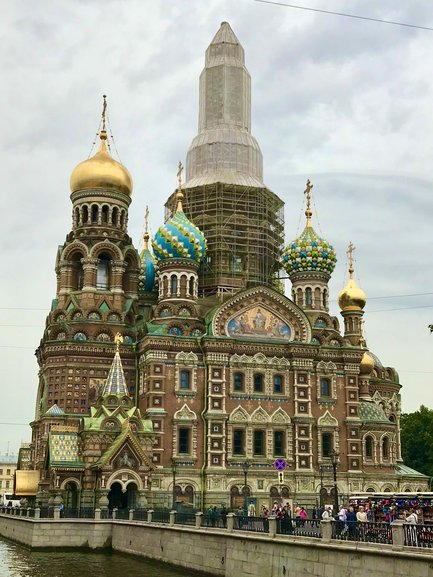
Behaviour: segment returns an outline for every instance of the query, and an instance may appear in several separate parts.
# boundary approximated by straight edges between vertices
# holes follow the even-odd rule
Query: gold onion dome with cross
[[[340,292],[338,296],[338,302],[342,311],[360,311],[365,307],[366,301],[366,296],[363,290],[358,286],[353,278],[354,267],[353,262],[353,252],[355,248],[350,242],[347,250],[349,269],[349,278],[347,284]]]
[[[307,205],[305,213],[306,217],[306,224],[305,228],[299,237],[292,241],[286,248],[283,255],[283,265],[289,276],[299,272],[305,272],[324,273],[330,275],[334,270],[337,260],[335,251],[332,245],[326,240],[320,237],[315,231],[311,223],[312,214],[311,205],[311,190],[313,186],[308,179],[304,193],[306,195]]]
[[[107,146],[106,115],[106,95],[103,96],[102,127],[99,133],[100,141],[100,147],[96,154],[90,158],[78,164],[73,171],[70,178],[70,184],[71,192],[86,189],[112,189],[123,193],[130,196],[133,188],[132,178],[127,168],[117,161],[112,158]]]

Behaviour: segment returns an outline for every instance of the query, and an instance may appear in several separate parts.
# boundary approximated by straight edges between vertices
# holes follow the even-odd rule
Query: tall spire
[[[119,332],[115,336],[116,352],[105,384],[103,390],[102,397],[105,397],[109,395],[119,395],[117,396],[129,395],[126,383],[119,350],[120,349],[120,345],[123,341],[123,337]]]
[[[230,184],[238,184],[248,186],[263,187],[263,159],[258,143],[251,133],[251,78],[244,64],[244,50],[227,21],[223,23],[206,51],[205,67],[200,76],[199,130],[190,147],[187,157],[185,188],[220,182]]]

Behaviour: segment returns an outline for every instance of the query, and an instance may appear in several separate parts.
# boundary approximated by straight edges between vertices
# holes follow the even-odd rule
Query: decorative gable
[[[214,335],[228,336],[233,338],[272,339],[283,341],[292,341],[311,342],[311,326],[304,312],[288,298],[267,287],[260,286],[245,290],[228,299],[214,314],[212,322],[212,331]]]
[[[333,417],[329,411],[328,409],[318,420],[318,426],[321,427],[327,427],[338,428],[338,420],[334,417]]]

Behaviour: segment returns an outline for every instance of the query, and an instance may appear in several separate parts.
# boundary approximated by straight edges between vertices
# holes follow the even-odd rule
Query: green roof
[[[397,463],[396,468],[396,475],[399,476],[409,476],[421,478],[428,479],[428,476],[405,465],[401,463]]]
[[[360,414],[361,420],[365,423],[383,423],[390,424],[389,420],[386,416],[382,408],[374,402],[360,402]]]

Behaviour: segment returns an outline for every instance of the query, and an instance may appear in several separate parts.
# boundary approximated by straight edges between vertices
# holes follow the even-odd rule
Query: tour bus
[[[20,500],[18,497],[11,493],[7,493],[3,494],[0,494],[0,506],[7,507],[20,507]]]

